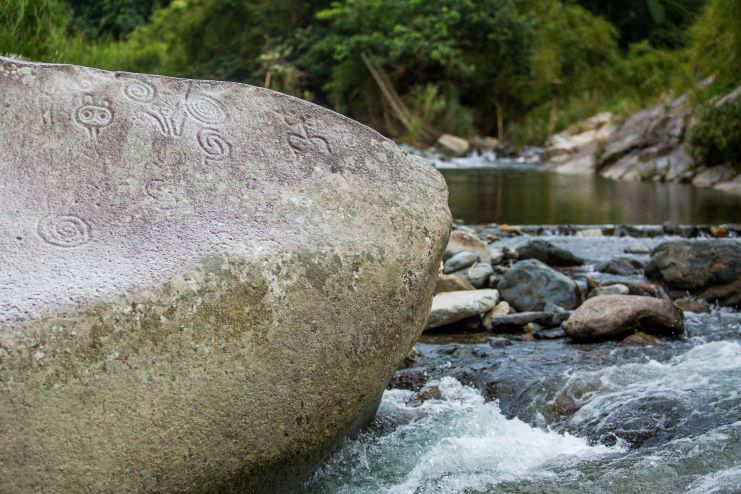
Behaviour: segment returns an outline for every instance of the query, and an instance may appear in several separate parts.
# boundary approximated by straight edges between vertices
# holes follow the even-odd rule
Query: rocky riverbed
[[[427,330],[390,383],[372,427],[348,442],[303,488],[306,493],[345,493],[636,492],[735,492],[741,482],[741,397],[738,393],[741,368],[741,298],[741,242],[737,226],[686,227],[670,224],[648,227],[522,227],[457,224],[446,249]]]

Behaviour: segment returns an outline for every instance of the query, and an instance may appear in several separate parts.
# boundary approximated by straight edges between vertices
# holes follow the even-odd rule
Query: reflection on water
[[[450,190],[450,207],[454,218],[470,223],[546,224],[659,224],[668,220],[683,224],[741,223],[741,197],[709,189],[696,188],[685,184],[649,183],[638,183],[614,181],[591,175],[566,175],[528,170],[521,171],[510,168],[473,169],[441,169]]]

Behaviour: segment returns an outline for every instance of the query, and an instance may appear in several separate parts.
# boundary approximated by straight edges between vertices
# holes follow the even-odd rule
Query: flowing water
[[[423,383],[386,391],[374,423],[357,437],[348,440],[302,489],[303,494],[368,494],[587,493],[591,494],[666,493],[718,494],[741,492],[741,312],[716,308],[705,314],[686,313],[686,335],[679,340],[662,340],[654,346],[629,346],[615,342],[575,345],[563,339],[524,341],[513,338],[510,346],[491,345],[486,334],[425,334],[416,347],[419,355],[411,367],[397,371],[395,383],[405,383],[399,376],[416,376],[440,391],[422,403],[415,392]],[[549,236],[548,240],[590,260],[582,276],[598,261],[622,254],[625,248],[640,243],[650,247],[665,239]],[[479,210],[477,218],[498,220]],[[712,215],[703,221],[724,221]],[[451,205],[463,199],[452,196]],[[547,222],[538,215],[533,222]],[[696,204],[690,210],[703,210]],[[553,222],[564,221],[556,215]]]

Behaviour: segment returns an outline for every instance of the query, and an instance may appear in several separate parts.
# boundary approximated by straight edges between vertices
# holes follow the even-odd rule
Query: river
[[[523,341],[514,336],[509,346],[492,345],[486,333],[425,334],[416,346],[419,355],[409,368],[397,371],[397,383],[401,375],[421,376],[441,392],[420,404],[411,389],[387,389],[373,424],[357,437],[349,440],[302,488],[303,494],[391,494],[596,493],[610,494],[667,493],[716,494],[741,492],[741,312],[717,307],[707,314],[685,313],[686,335],[678,340],[662,340],[654,346],[628,346],[618,343],[572,344],[561,338]],[[470,223],[505,222],[512,224],[575,223],[655,223],[671,220],[682,223],[739,222],[740,201],[735,197],[680,185],[613,183],[594,177],[558,176],[524,167],[514,170],[505,166],[488,169],[445,169],[451,193],[450,203],[454,216]],[[587,259],[586,273],[599,261],[623,254],[626,247],[640,243],[653,248],[662,238],[603,237],[585,238],[550,235],[546,239]]]
[[[639,183],[609,180],[596,175],[568,175],[538,171],[536,166],[521,163],[491,162],[478,158],[468,158],[441,163],[440,169],[449,187],[451,211],[454,217],[468,223],[549,224],[660,224],[668,220],[680,224],[741,223],[741,196],[677,183],[643,182]]]

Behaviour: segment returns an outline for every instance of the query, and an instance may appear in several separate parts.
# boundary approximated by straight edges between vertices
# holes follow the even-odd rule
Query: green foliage
[[[55,0],[1,0],[0,5],[0,54],[15,54],[34,59],[45,60],[56,60],[64,50],[66,25],[69,21],[69,12]]]
[[[729,164],[741,169],[741,101],[717,106],[712,104],[703,112],[699,121],[693,128],[691,137],[692,153],[697,162],[710,166]]]
[[[74,16],[70,25],[70,30],[83,32],[90,37],[94,38],[103,37],[111,37],[115,39],[119,39],[128,34],[147,21],[155,9],[165,6],[170,0],[64,0],[72,9]]]
[[[741,84],[741,0],[709,0],[706,7],[691,30],[692,40],[692,62],[699,70],[699,77],[704,78],[710,76],[714,76],[714,83],[708,89],[708,98]]]
[[[687,30],[705,2],[704,0],[574,0],[578,3],[597,15],[602,16],[618,28],[620,35],[620,46],[626,51],[631,44],[647,41],[652,47],[674,49],[684,47],[688,41]]]

